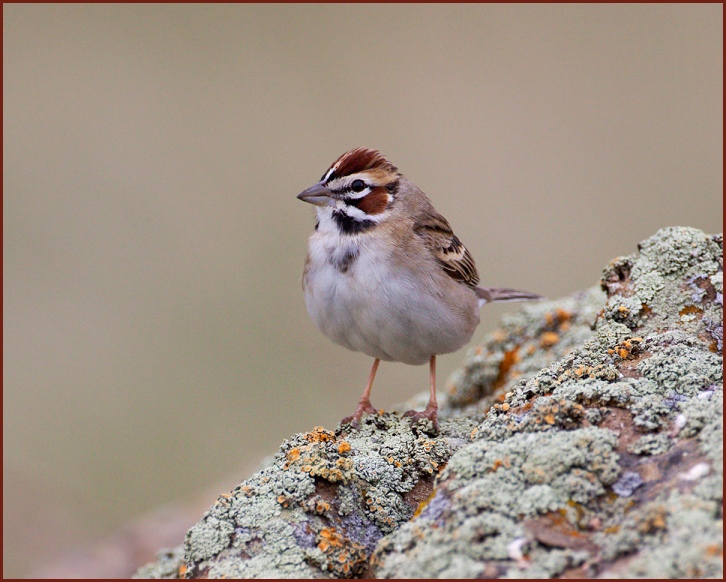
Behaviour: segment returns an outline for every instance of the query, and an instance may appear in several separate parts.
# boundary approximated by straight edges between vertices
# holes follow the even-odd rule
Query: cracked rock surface
[[[436,435],[427,420],[414,424],[394,413],[368,416],[357,431],[344,424],[332,432],[319,427],[285,441],[269,465],[220,499],[188,533],[183,546],[161,553],[158,561],[139,570],[137,577],[296,577],[312,578],[495,577],[721,577],[723,572],[722,535],[723,335],[722,237],[683,227],[664,228],[638,246],[638,253],[613,260],[603,272],[601,286],[560,300],[529,304],[502,319],[502,326],[469,353],[462,369],[453,375],[441,404],[440,432]]]

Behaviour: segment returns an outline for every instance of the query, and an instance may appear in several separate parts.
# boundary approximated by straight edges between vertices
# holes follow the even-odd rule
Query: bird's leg
[[[439,427],[438,422],[438,406],[436,398],[436,355],[432,355],[430,359],[430,395],[429,400],[423,412],[418,412],[411,410],[405,413],[404,416],[413,418],[414,422],[424,418],[431,420],[434,427],[438,432]]]
[[[377,412],[377,411],[372,405],[369,398],[372,386],[378,366],[380,362],[380,359],[376,358],[371,369],[366,387],[353,414],[342,419],[341,423],[350,423],[357,428],[360,420],[364,413],[373,414]]]
[[[436,396],[436,355],[432,355],[430,361],[430,397],[424,412],[427,414],[427,418],[431,419],[437,429],[437,418],[438,406]]]

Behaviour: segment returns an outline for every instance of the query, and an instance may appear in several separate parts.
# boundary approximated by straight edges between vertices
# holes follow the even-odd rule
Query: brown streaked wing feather
[[[417,217],[413,227],[416,234],[421,237],[427,247],[431,251],[439,265],[445,273],[454,279],[460,281],[473,288],[478,284],[479,278],[475,263],[468,250],[453,232],[446,219],[434,210],[430,209],[421,213]]]

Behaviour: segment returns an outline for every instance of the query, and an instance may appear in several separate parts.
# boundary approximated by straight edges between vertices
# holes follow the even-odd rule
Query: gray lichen
[[[138,576],[159,577],[177,576],[204,577],[569,577],[719,577],[722,573],[723,374],[721,350],[723,333],[722,236],[707,236],[694,228],[665,228],[639,245],[640,253],[612,260],[603,273],[601,286],[562,300],[530,304],[503,318],[502,326],[469,353],[462,369],[451,378],[441,409],[441,433],[435,436],[427,423],[411,424],[395,414],[369,416],[358,432],[345,425],[332,432],[319,428],[285,441],[270,465],[220,499],[188,533],[183,552],[161,555],[159,562],[139,571]]]
[[[362,576],[369,568],[368,559],[380,539],[411,518],[416,507],[431,491],[434,476],[458,447],[465,443],[475,423],[460,420],[442,423],[440,435],[432,436],[421,430],[423,423],[415,425],[391,413],[367,417],[359,430],[331,432],[320,427],[285,441],[269,465],[229,493],[221,496],[217,502],[187,534],[181,568],[187,577],[304,577],[309,578]],[[137,575],[149,576],[155,572],[147,567]]]
[[[526,362],[514,362],[502,383],[502,350],[529,355],[538,326],[514,326],[492,335],[456,377],[452,392],[455,404],[466,403],[458,394],[473,394],[472,386],[479,382],[478,394],[488,396],[487,387],[498,381],[506,392],[503,402],[494,404],[473,435],[473,444],[458,450],[436,482],[436,498],[441,499],[435,520],[423,512],[380,542],[374,558],[378,577],[502,576],[547,577],[559,575],[712,576],[721,573],[722,519],[718,502],[722,470],[722,356],[718,352],[722,335],[722,238],[707,236],[695,229],[665,228],[640,245],[640,254],[614,260],[604,272],[602,287],[608,294],[590,331],[577,314],[593,311],[591,306],[568,305],[569,320],[580,324],[580,342],[534,374]],[[477,516],[493,514],[508,518],[507,525],[490,534],[475,523]],[[491,537],[503,548],[522,540],[523,555],[510,559],[492,550]],[[522,321],[535,309],[556,311],[556,303],[525,307],[518,316]],[[693,547],[684,542],[691,536],[697,541]]]

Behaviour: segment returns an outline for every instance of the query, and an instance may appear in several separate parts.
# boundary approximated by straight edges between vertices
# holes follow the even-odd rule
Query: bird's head
[[[299,194],[296,198],[318,206],[318,221],[330,221],[342,234],[357,234],[376,226],[388,217],[391,208],[395,201],[401,175],[396,167],[392,164],[378,151],[359,147],[343,154],[329,167],[319,182]]]

